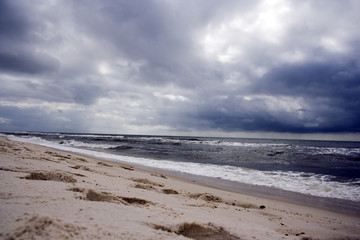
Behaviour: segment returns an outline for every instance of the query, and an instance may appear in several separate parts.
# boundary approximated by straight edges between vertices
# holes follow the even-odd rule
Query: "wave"
[[[89,143],[86,143],[81,141],[77,141],[73,139],[69,139],[71,140],[62,140],[58,142],[60,144],[65,146],[74,147],[96,149],[106,149],[114,147],[114,145],[108,144]]]
[[[352,156],[356,156],[360,157],[360,148],[315,148],[315,154],[322,155],[339,155]]]
[[[38,136],[57,136],[58,140],[63,140],[65,144],[76,147],[80,147],[98,149],[103,149],[112,148],[117,145],[146,144],[167,144],[180,146],[189,144],[236,148],[248,150],[253,149],[274,152],[280,151],[284,153],[300,153],[314,155],[338,155],[354,157],[360,157],[360,148],[356,147],[335,147],[313,146],[303,145],[296,142],[288,143],[279,142],[275,143],[265,142],[254,142],[252,141],[248,142],[238,141],[234,139],[218,139],[200,138],[178,137],[143,136],[119,135],[93,134],[73,134],[51,133],[32,133],[22,132],[23,137],[30,137],[34,134]],[[65,140],[67,138],[72,138],[69,140]],[[101,143],[106,142],[107,144]]]
[[[178,138],[172,137],[174,138],[164,137],[146,137],[130,136],[126,136],[121,139],[124,141],[134,142],[138,142],[159,143],[157,144],[165,143],[163,144],[169,143],[177,145],[186,144],[194,144],[205,145],[218,146],[241,147],[248,147],[252,148],[267,147],[288,147],[289,145],[290,144],[278,143],[253,143],[235,142],[219,140],[211,140],[199,138]]]
[[[228,147],[234,147],[248,149],[262,149],[281,150],[281,152],[296,152],[309,154],[316,155],[333,155],[356,156],[360,156],[360,148],[355,148],[323,147],[301,146],[300,145],[284,143],[262,143],[236,142],[216,140],[189,139],[176,139],[158,138],[154,138],[144,137],[142,138],[133,138],[133,140],[137,139],[141,141],[153,142],[164,143],[171,143],[176,145],[187,144],[194,144],[215,146]]]
[[[304,152],[308,154],[317,155],[326,155],[326,154],[350,156],[360,156],[360,148],[350,148],[328,147],[319,147],[305,146],[293,144],[285,143],[263,143],[241,142],[234,141],[212,140],[205,139],[199,138],[177,138],[155,137],[121,136],[122,137],[117,139],[122,142],[143,143],[161,144],[184,145],[189,144],[204,145],[226,147],[232,147],[248,149],[278,149],[284,152],[288,151],[297,152]]]

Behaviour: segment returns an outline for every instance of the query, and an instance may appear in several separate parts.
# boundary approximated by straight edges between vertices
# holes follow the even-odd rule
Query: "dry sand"
[[[196,184],[192,182],[157,173],[140,170],[131,166],[102,160],[35,145],[13,141],[0,136],[0,239],[360,239],[360,215],[341,213],[293,203],[225,191]]]

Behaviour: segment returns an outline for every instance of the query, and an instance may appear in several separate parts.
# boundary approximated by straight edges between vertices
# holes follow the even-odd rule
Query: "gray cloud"
[[[16,1],[0,1],[0,82],[3,86],[0,90],[0,130],[52,130],[81,131],[143,133],[219,132],[228,133],[241,131],[307,133],[360,132],[360,66],[359,51],[360,35],[358,28],[360,4],[356,1],[265,1],[198,1],[194,2],[174,1],[40,1],[36,3]],[[38,119],[39,124],[35,124],[31,119]]]
[[[21,52],[4,53],[0,54],[0,71],[7,71],[19,73],[37,74],[37,73],[41,74],[49,72],[56,72],[59,68],[59,61],[48,55],[49,54],[32,52],[23,51]]]
[[[65,113],[60,110],[52,111],[45,111],[40,108],[35,106],[31,107],[23,108],[8,106],[0,106],[1,118],[4,121],[0,124],[6,125],[7,128],[1,129],[7,131],[37,131],[41,130],[44,131],[73,132],[75,128],[80,132],[86,132],[88,128],[87,123],[83,121],[81,114],[82,113],[75,110],[69,111]]]
[[[237,90],[226,94],[226,98],[211,100],[199,108],[199,119],[208,120],[212,127],[219,127],[227,131],[240,130],[247,130],[252,131],[261,129],[266,131],[307,133],[314,132],[326,132],[359,131],[360,127],[359,96],[359,89],[360,73],[354,62],[340,64],[332,63],[320,63],[308,62],[308,63],[292,65],[286,64],[274,68],[260,78],[256,79],[246,91]]]
[[[0,71],[5,72],[9,71],[13,73],[17,73],[40,74],[59,71],[60,63],[56,58],[52,57],[49,53],[42,51],[40,46],[45,42],[34,33],[36,27],[42,28],[41,27],[40,21],[34,23],[34,21],[28,13],[23,11],[19,5],[21,3],[14,1],[2,1],[0,4],[0,13],[2,17],[0,19],[0,33],[1,37],[0,42]]]

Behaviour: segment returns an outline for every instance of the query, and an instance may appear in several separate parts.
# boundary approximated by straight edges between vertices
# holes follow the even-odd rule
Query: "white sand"
[[[335,212],[297,204],[225,191],[199,185],[189,181],[137,169],[124,165],[35,145],[7,140],[0,136],[0,239],[184,239],[188,238],[193,239],[360,239],[360,216]],[[265,209],[259,209],[262,204]]]

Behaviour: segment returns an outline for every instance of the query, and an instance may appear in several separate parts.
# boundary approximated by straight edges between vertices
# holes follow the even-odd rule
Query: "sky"
[[[184,135],[248,137],[276,137],[360,140],[360,1],[356,0],[196,0],[192,1],[176,0],[73,0],[0,0],[0,131],[41,131],[131,134]]]

